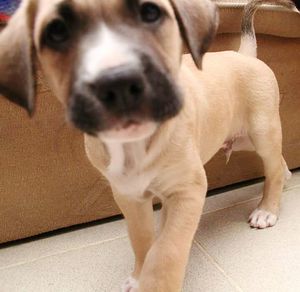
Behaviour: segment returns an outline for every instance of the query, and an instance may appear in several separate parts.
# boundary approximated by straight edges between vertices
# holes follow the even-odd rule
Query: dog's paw
[[[265,210],[257,208],[252,213],[249,218],[249,223],[251,227],[261,229],[274,226],[276,223],[278,218],[277,215]]]
[[[138,281],[132,277],[129,277],[124,283],[121,288],[121,292],[137,292],[138,290]]]

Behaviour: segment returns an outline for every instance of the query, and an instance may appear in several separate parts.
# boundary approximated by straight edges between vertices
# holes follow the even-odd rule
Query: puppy
[[[285,178],[291,175],[282,156],[282,137],[279,113],[279,92],[276,79],[270,68],[256,58],[256,43],[252,20],[258,5],[269,1],[255,0],[247,5],[243,19],[241,48],[239,52],[230,51],[205,54],[216,32],[218,20],[216,6],[208,0],[123,0],[98,1],[92,0],[24,0],[21,7],[0,36],[0,92],[32,112],[34,107],[36,61],[38,61],[53,91],[65,107],[69,121],[85,133],[86,153],[91,162],[110,182],[115,199],[127,220],[130,238],[136,259],[133,273],[123,286],[123,291],[180,291],[192,242],[201,214],[207,190],[207,182],[204,166],[220,148],[224,148],[229,158],[232,151],[246,150],[256,151],[263,161],[266,178],[263,199],[250,216],[250,225],[255,228],[266,228],[274,225],[277,221],[281,194]],[[152,199],[155,195],[162,200],[162,218],[160,234],[156,237],[154,233]],[[277,0],[279,4],[291,8],[292,4],[287,0]],[[182,57],[183,41],[191,53]]]

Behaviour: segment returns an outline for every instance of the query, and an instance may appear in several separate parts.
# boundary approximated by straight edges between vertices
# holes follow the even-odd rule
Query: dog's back
[[[206,153],[201,157],[204,164],[221,148],[224,141],[230,141],[236,137],[245,136],[248,130],[250,121],[247,119],[250,110],[258,110],[264,113],[266,119],[273,114],[273,110],[279,107],[280,96],[276,78],[272,70],[263,62],[256,58],[257,54],[257,46],[253,22],[254,15],[260,5],[264,3],[270,3],[275,1],[255,0],[246,5],[241,28],[241,43],[238,51],[227,51],[208,53],[204,56],[203,63],[203,70],[200,71],[196,68],[190,55],[184,55],[181,71],[181,77],[186,93],[186,99],[185,99],[188,115],[183,114],[184,119],[193,119],[195,123],[199,137],[206,137],[205,141],[196,138],[197,147],[199,148],[201,153]],[[276,3],[289,8],[293,8],[293,4],[288,0],[279,0]],[[245,147],[237,150],[247,150],[253,146],[247,142]],[[196,88],[199,94],[194,94]],[[190,116],[193,111],[196,116]],[[209,98],[203,98],[204,95]]]

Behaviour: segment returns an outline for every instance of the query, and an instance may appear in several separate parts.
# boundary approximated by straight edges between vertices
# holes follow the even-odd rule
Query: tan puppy
[[[130,237],[136,258],[135,268],[132,275],[123,286],[123,291],[180,291],[193,237],[198,225],[207,190],[207,183],[204,166],[220,148],[224,148],[229,158],[231,151],[245,150],[256,151],[263,161],[266,179],[263,198],[258,207],[250,216],[250,226],[258,228],[273,226],[276,222],[285,175],[290,176],[282,155],[281,141],[282,137],[279,113],[279,89],[274,74],[265,64],[256,59],[256,44],[252,21],[257,5],[267,1],[255,0],[247,6],[242,28],[243,32],[240,53],[231,51],[205,54],[202,71],[195,66],[201,67],[202,57],[215,33],[217,25],[217,15],[215,7],[209,0],[123,0],[98,1],[92,0],[26,0],[0,36],[0,91],[29,110],[33,111],[35,59],[39,62],[54,92],[65,106],[71,122],[85,133],[86,152],[93,165],[110,181],[115,199],[127,220]],[[163,202],[161,232],[156,238],[154,232],[152,201],[153,196],[158,196]],[[182,37],[194,58],[186,55],[182,58]],[[291,7],[291,2],[278,0],[284,6]]]

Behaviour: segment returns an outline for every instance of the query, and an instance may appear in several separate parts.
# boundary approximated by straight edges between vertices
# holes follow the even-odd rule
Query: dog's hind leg
[[[276,224],[278,217],[283,186],[288,173],[287,165],[282,155],[282,136],[279,115],[276,114],[264,127],[252,128],[249,134],[256,151],[261,158],[263,162],[265,177],[265,181],[263,193],[263,197],[257,208],[251,213],[249,220],[250,226],[256,228],[264,228],[273,226]]]

